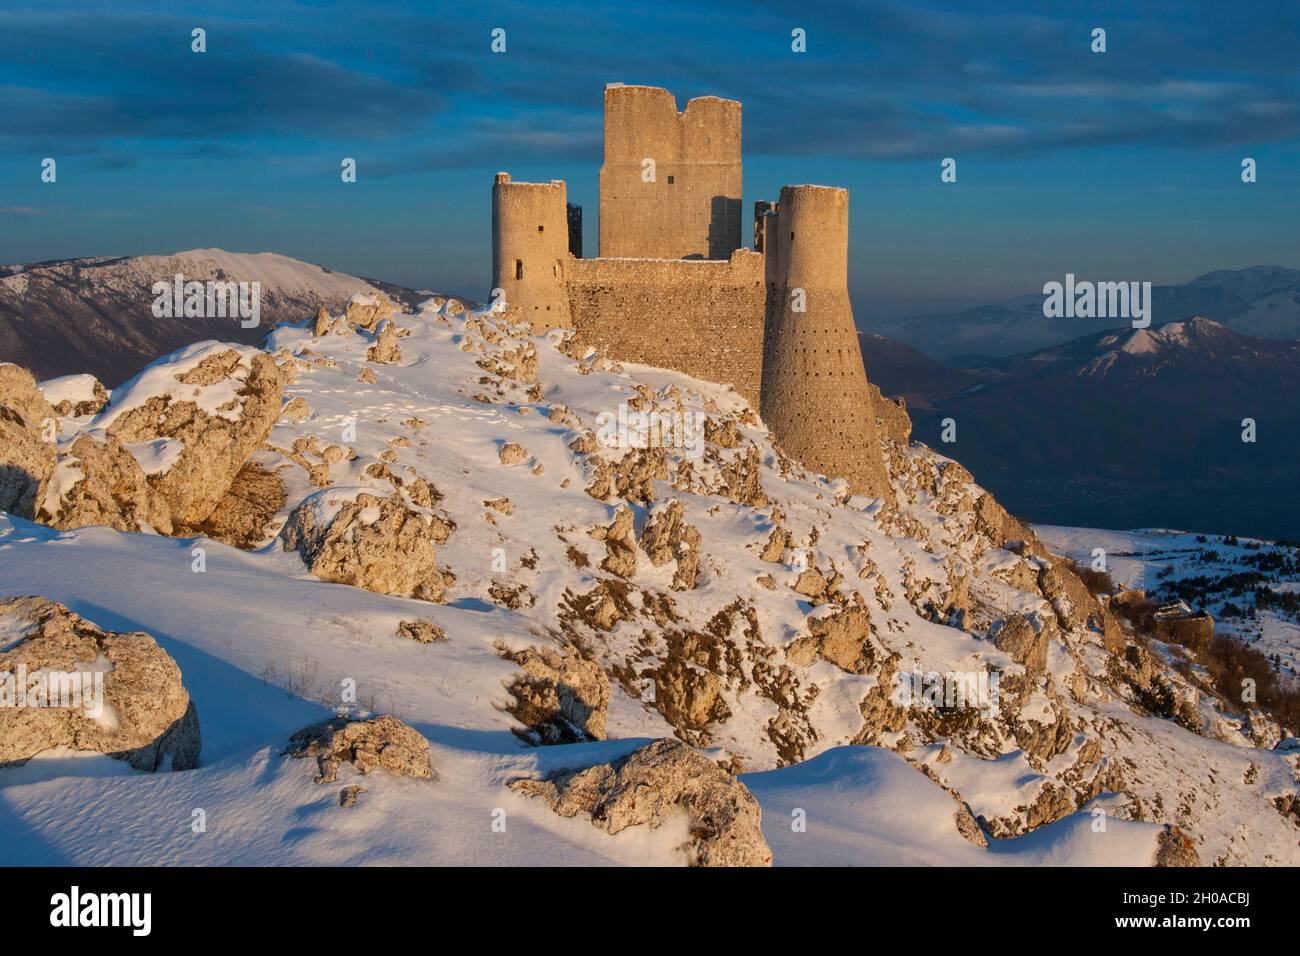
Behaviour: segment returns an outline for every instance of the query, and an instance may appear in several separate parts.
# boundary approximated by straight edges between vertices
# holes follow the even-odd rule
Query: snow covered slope
[[[960,466],[919,445],[885,448],[900,507],[893,513],[783,459],[739,396],[723,387],[574,351],[561,332],[529,339],[489,313],[463,314],[438,298],[397,319],[397,362],[369,361],[382,332],[282,327],[266,343],[286,376],[286,409],[255,461],[285,482],[286,499],[257,549],[92,527],[63,532],[0,514],[0,597],[42,593],[110,631],[147,630],[179,664],[203,729],[199,769],[146,775],[107,758],[52,752],[0,772],[0,863],[681,863],[686,821],[610,834],[508,788],[512,780],[607,762],[654,738],[678,736],[734,771],[763,806],[763,830],[777,864],[1153,864],[1169,824],[1189,835],[1202,863],[1300,863],[1300,828],[1274,804],[1297,791],[1295,755],[1193,730],[1144,707],[1135,682],[1192,692],[1174,668],[1124,669],[1114,623],[1002,514]],[[417,512],[444,515],[455,528],[436,554],[449,583],[440,605],[317,580],[279,535],[304,500],[325,521],[363,493],[409,499],[418,478],[436,492]],[[367,787],[356,806],[341,809],[336,788],[313,784],[313,768],[282,754],[291,733],[338,710],[396,714],[431,742],[434,782],[341,770],[339,782]],[[604,740],[526,747],[507,689],[520,667],[502,655],[532,647],[564,649],[600,666],[611,686]],[[709,417],[701,444],[649,449],[611,447],[599,426],[621,409]],[[978,707],[936,706],[922,698],[922,677],[998,674],[1001,696]],[[396,632],[405,620],[431,620],[448,638],[421,644]],[[656,548],[653,531],[671,518],[699,532]],[[140,399],[131,389],[158,376],[147,373],[112,394],[105,416]]]

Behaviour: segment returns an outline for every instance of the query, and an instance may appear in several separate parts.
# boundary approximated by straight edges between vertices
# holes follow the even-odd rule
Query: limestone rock
[[[699,530],[685,522],[683,506],[679,500],[674,500],[665,507],[657,509],[647,522],[641,540],[641,545],[655,566],[661,566],[671,561],[676,561],[677,565],[672,584],[672,590],[690,590],[695,588],[699,578],[701,546],[702,539]]]
[[[39,435],[47,419],[57,419],[57,413],[44,396],[31,373],[21,366],[6,362],[0,362],[0,405],[8,408],[22,419],[24,426]]]
[[[528,649],[520,652],[504,652],[503,657],[519,665],[523,671],[508,687],[514,701],[507,709],[526,729],[520,736],[534,744],[555,744],[604,739],[606,717],[610,693],[609,679],[599,664],[583,659],[568,649],[563,653],[549,649]]]
[[[796,592],[817,601],[823,599],[828,589],[829,583],[823,573],[814,566],[807,568],[800,573],[793,587]]]
[[[46,482],[55,466],[56,454],[53,443],[44,440],[46,423],[53,424],[56,415],[39,391],[33,377],[23,367],[10,363],[0,363],[0,511],[5,511],[29,518],[33,516]]]
[[[791,539],[790,533],[779,526],[774,526],[770,534],[769,538],[760,555],[760,560],[769,563],[780,563]]]
[[[319,771],[315,781],[319,784],[335,782],[340,765],[345,762],[350,763],[363,775],[378,769],[418,779],[433,779],[435,775],[431,762],[428,742],[421,734],[397,718],[385,715],[365,720],[339,715],[298,731],[290,739],[290,746],[284,753],[295,758],[315,757]]]
[[[740,443],[740,437],[737,426],[737,422],[735,418],[718,419],[707,416],[704,420],[704,437],[707,442],[713,443],[725,448],[736,448]]]
[[[893,400],[884,396],[875,384],[868,382],[868,390],[877,425],[877,431],[882,441],[889,441],[906,448],[910,444],[912,424],[903,399]]]
[[[211,514],[199,525],[177,530],[184,534],[200,534],[247,551],[260,545],[269,537],[270,526],[286,499],[285,486],[278,474],[267,470],[257,462],[248,462],[236,475],[230,487],[218,502]]]
[[[1040,622],[1034,622],[1023,615],[1015,614],[1003,619],[993,632],[993,640],[996,647],[1010,655],[1015,662],[1024,665],[1028,674],[1034,678],[1045,672],[1048,646],[1051,628]]]
[[[1166,826],[1158,836],[1158,848],[1154,865],[1158,867],[1199,867],[1200,863],[1193,840],[1177,827]]]
[[[871,630],[869,613],[864,605],[853,604],[829,614],[813,618],[809,622],[809,630],[818,643],[818,650],[824,659],[850,673],[867,674],[876,668],[877,657],[871,641]]]
[[[1103,631],[1105,626],[1105,615],[1099,602],[1084,583],[1064,560],[1053,558],[1039,574],[1039,585],[1043,596],[1049,600],[1064,629],[1073,630],[1092,625]]]
[[[455,526],[444,518],[416,511],[397,494],[383,499],[367,492],[358,493],[353,501],[328,490],[306,498],[290,515],[281,535],[284,550],[297,550],[310,571],[323,580],[353,585],[378,593],[399,595],[440,602],[451,579],[449,573],[437,568],[436,546],[445,542]]]
[[[750,444],[745,453],[734,458],[722,467],[722,486],[718,493],[737,503],[757,508],[764,507],[768,501],[761,484],[761,459],[756,445]]]
[[[680,732],[702,731],[710,722],[724,717],[727,712],[721,697],[723,686],[722,679],[718,674],[678,657],[672,657],[652,673],[655,686],[655,705],[669,723]]]
[[[626,757],[579,771],[566,771],[545,780],[520,780],[510,784],[515,790],[542,797],[558,815],[569,817],[588,813],[594,825],[611,834],[645,823],[654,829],[683,811],[690,820],[690,839],[683,848],[689,866],[770,866],[772,855],[761,833],[761,807],[744,785],[713,762],[677,740],[661,739],[640,748]]]
[[[592,482],[585,489],[588,495],[604,502],[612,496],[632,502],[645,504],[654,500],[653,482],[657,479],[666,480],[668,475],[664,449],[658,447],[649,449],[635,449],[627,452],[616,463],[599,456],[593,459],[595,470]]]
[[[510,467],[518,464],[526,460],[529,456],[528,452],[520,444],[513,442],[508,442],[503,445],[499,451],[499,460],[501,464]]]
[[[419,643],[425,644],[448,640],[446,632],[442,627],[427,619],[401,620],[396,632],[396,636],[413,640]]]
[[[47,671],[46,688],[63,703],[81,706],[0,706],[0,766],[22,763],[41,752],[60,747],[103,753],[126,762],[137,770],[188,769],[196,766],[201,743],[197,712],[183,684],[180,669],[148,633],[109,633],[55,602],[38,596],[0,600],[0,633],[21,635],[0,654],[0,674],[17,676]],[[80,692],[80,700],[68,696],[74,687]],[[68,677],[56,682],[50,672]]]
[[[360,294],[353,295],[348,305],[344,318],[349,324],[368,331],[374,331],[383,321],[391,319],[397,312],[397,306],[382,293]]]
[[[60,454],[47,492],[36,511],[36,519],[55,528],[70,529],[91,526],[107,526],[117,530],[133,532],[151,529],[162,534],[170,534],[174,529],[167,503],[149,483],[136,458],[115,438],[110,436],[101,442],[88,433],[77,438],[65,453]]]
[[[397,342],[397,328],[391,320],[384,320],[378,327],[376,339],[367,352],[367,361],[378,364],[398,364],[402,358],[402,354]]]
[[[311,414],[311,410],[305,398],[301,396],[297,396],[284,405],[281,415],[282,420],[292,423],[298,423],[304,421]]]
[[[108,404],[108,393],[103,384],[91,374],[75,374],[48,380],[40,384],[41,393],[50,403],[57,415],[61,417],[80,417],[96,414]]]
[[[149,476],[150,485],[165,499],[174,523],[191,527],[204,521],[213,511],[253,452],[261,445],[280,416],[283,388],[277,366],[268,354],[210,347],[207,355],[189,371],[173,374],[166,365],[145,369],[154,376],[142,385],[152,388],[155,378],[170,374],[175,383],[194,387],[193,391],[179,389],[133,401],[130,387],[122,397],[115,392],[108,410],[107,433],[125,443],[153,442],[161,438],[179,440],[183,450],[165,470]],[[210,388],[214,394],[234,394],[215,412],[210,414],[194,401],[180,396],[196,391],[201,395]]]
[[[624,578],[632,576],[636,571],[637,553],[633,513],[628,507],[621,507],[616,511],[615,519],[609,526],[597,529],[605,543],[607,554],[601,566],[604,570]]]

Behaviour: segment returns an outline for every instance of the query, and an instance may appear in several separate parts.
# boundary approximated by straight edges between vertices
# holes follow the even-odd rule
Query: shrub
[[[1090,566],[1074,562],[1073,567],[1074,572],[1083,582],[1091,594],[1112,594],[1118,589],[1109,573],[1105,571],[1096,571]]]

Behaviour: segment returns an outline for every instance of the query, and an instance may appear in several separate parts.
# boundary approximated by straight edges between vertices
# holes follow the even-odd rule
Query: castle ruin
[[[844,189],[811,185],[784,186],[777,201],[756,203],[753,250],[741,246],[741,104],[716,97],[693,98],[680,113],[673,93],[660,88],[612,84],[605,89],[605,153],[600,175],[599,258],[581,258],[580,209],[568,203],[565,182],[520,183],[498,172],[493,188],[493,289],[538,334],[552,328],[573,328],[579,340],[619,360],[675,369],[700,379],[732,385],[756,409],[785,453],[811,470],[847,480],[853,492],[892,500],[877,433],[877,423],[847,289],[848,192]]]

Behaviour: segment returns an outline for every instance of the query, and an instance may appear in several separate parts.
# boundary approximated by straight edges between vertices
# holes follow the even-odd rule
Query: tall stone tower
[[[741,156],[741,103],[715,97],[694,98],[680,114],[673,93],[657,87],[612,85],[605,89],[605,153],[600,175],[599,257],[727,259],[741,244],[742,161]]]
[[[493,288],[503,290],[507,306],[517,308],[520,318],[529,321],[535,335],[551,328],[570,328],[572,324],[565,274],[570,242],[569,215],[565,182],[536,183],[512,182],[505,172],[496,174],[492,200]]]
[[[763,246],[767,294],[761,386],[761,415],[782,451],[811,470],[847,479],[853,491],[893,502],[877,432],[875,418],[847,288],[848,193],[845,189],[808,185],[783,187],[776,208],[763,210],[755,229]]]

